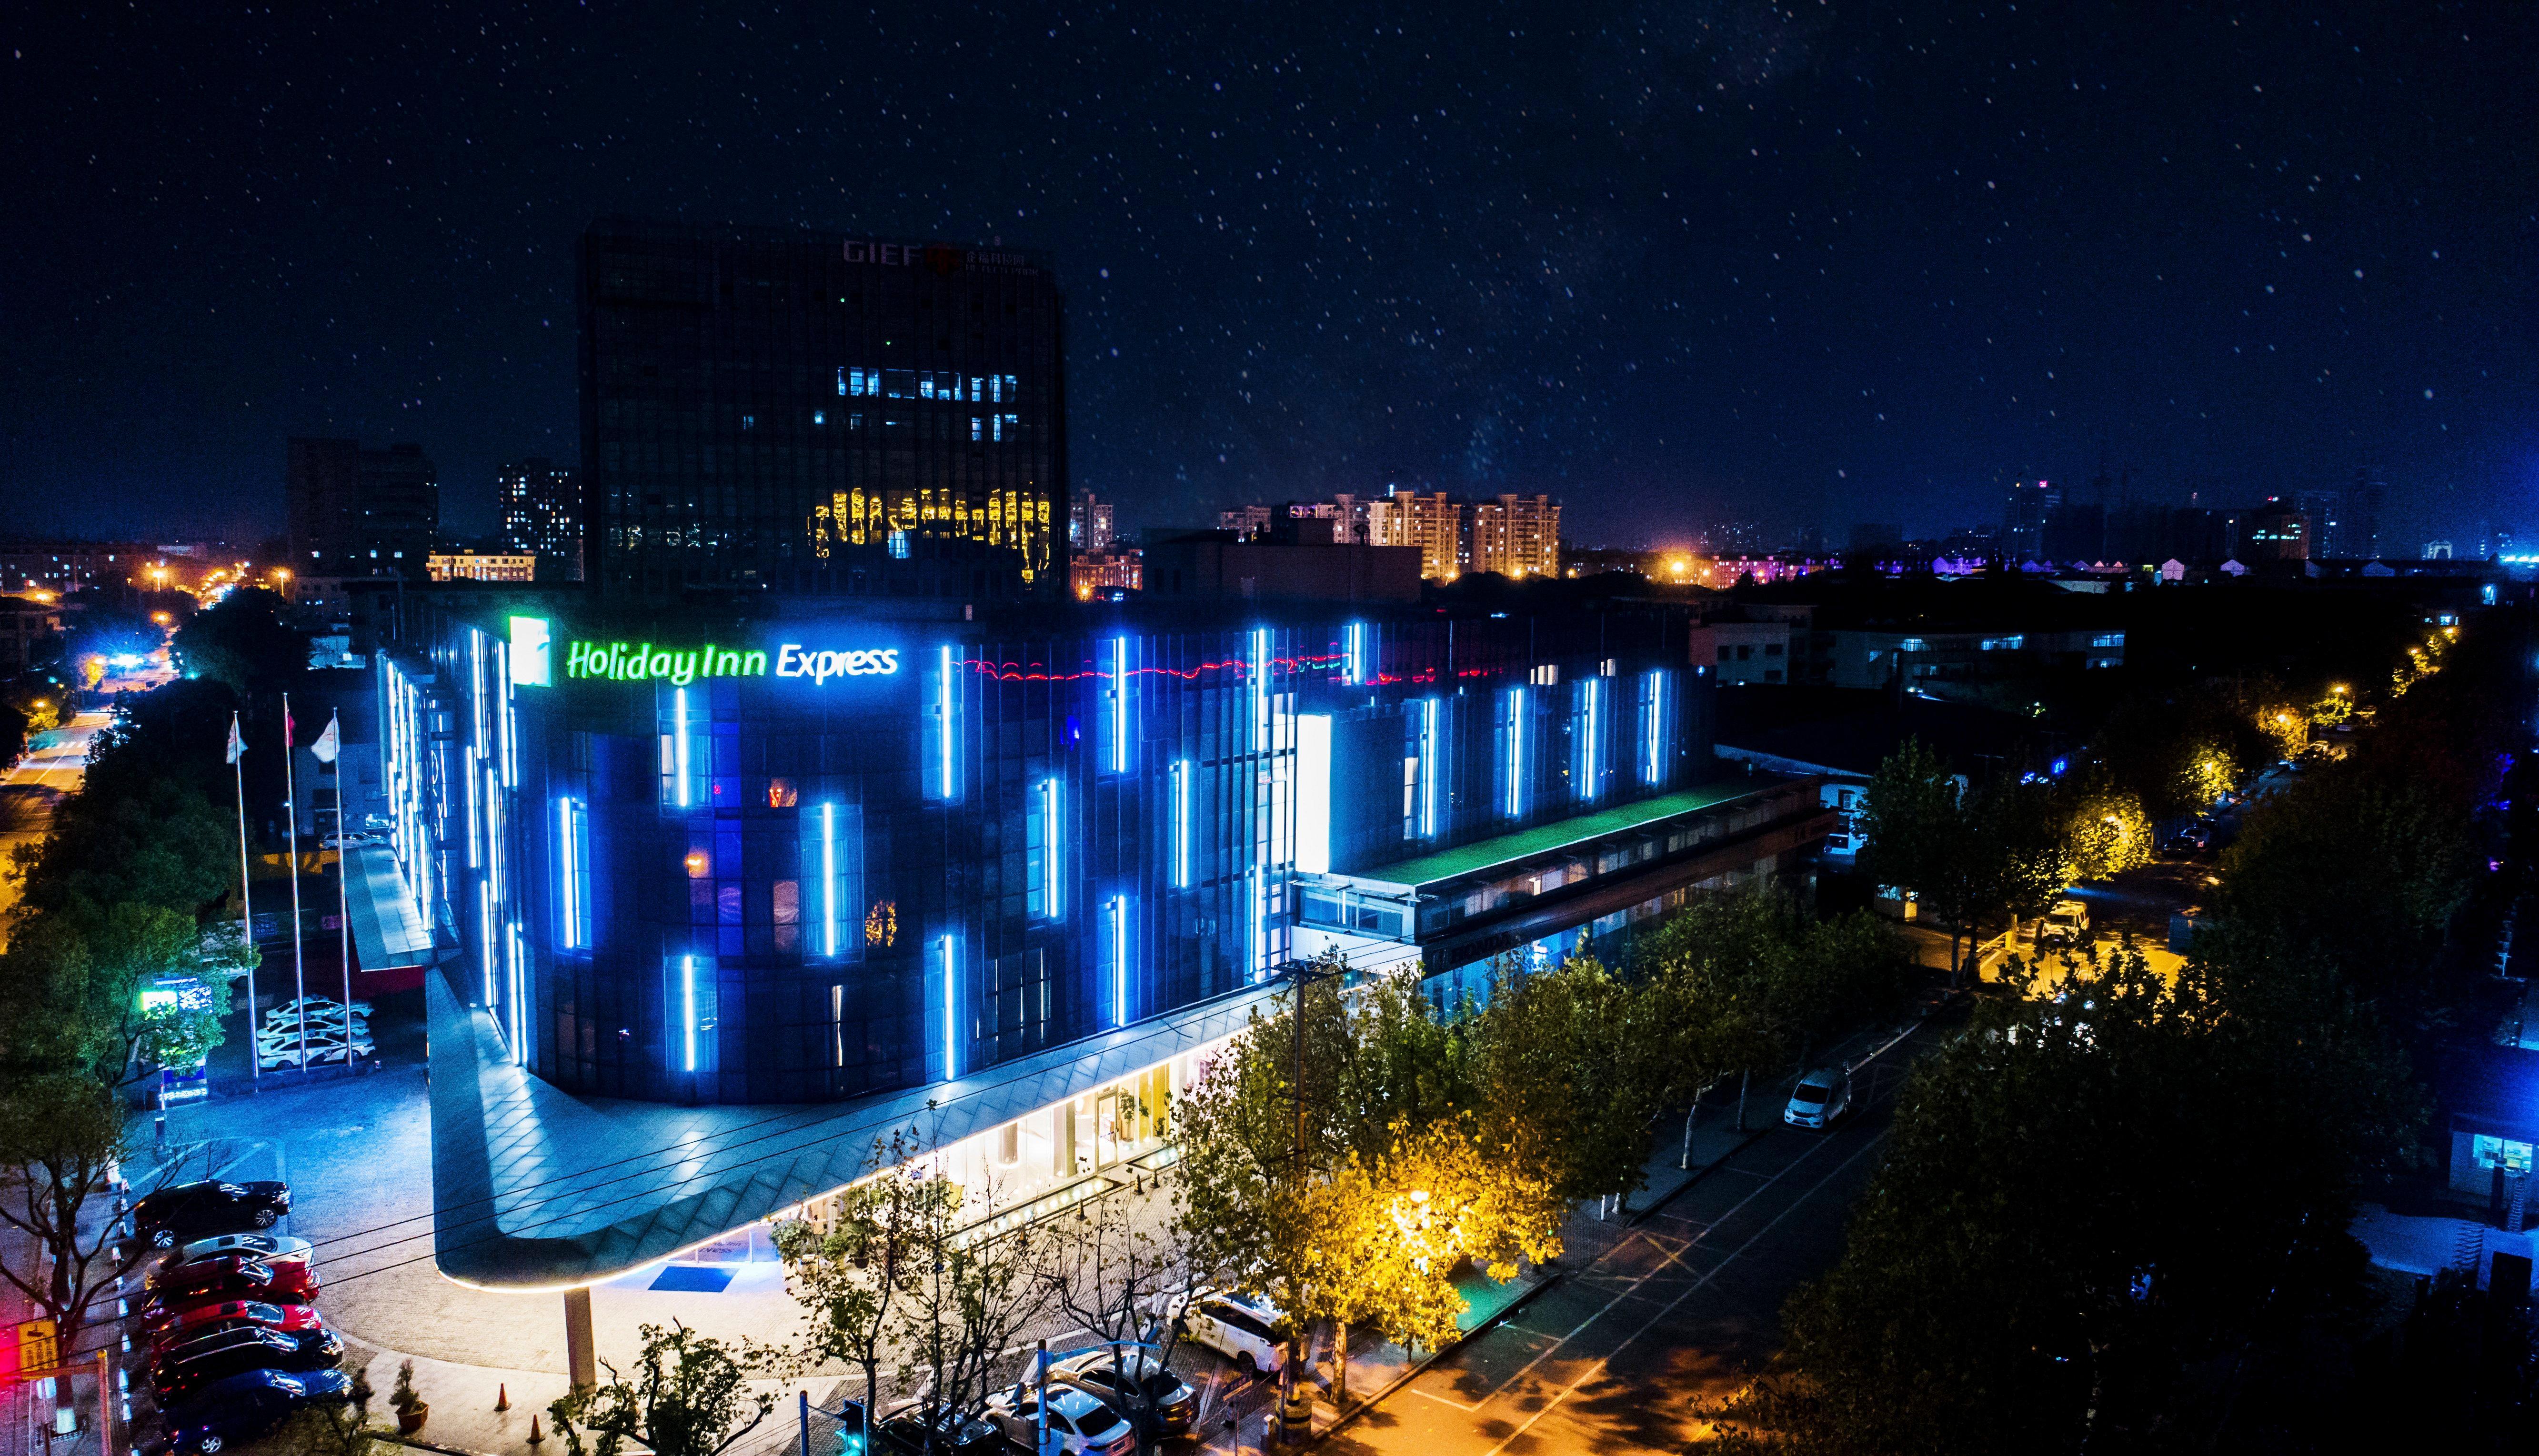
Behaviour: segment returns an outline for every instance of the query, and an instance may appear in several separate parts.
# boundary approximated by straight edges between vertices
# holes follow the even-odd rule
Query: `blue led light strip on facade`
[[[1175,888],[1189,888],[1192,882],[1191,865],[1192,762],[1181,759],[1172,764],[1170,782],[1172,882]]]
[[[697,1020],[695,989],[695,956],[688,955],[681,958],[681,981],[683,1024],[683,1071],[693,1073],[696,1069]]]
[[[1581,798],[1591,802],[1599,797],[1600,770],[1601,691],[1604,679],[1592,676],[1583,682],[1585,732],[1582,748],[1583,769]]]
[[[1125,635],[1114,638],[1110,713],[1111,723],[1110,767],[1113,772],[1126,772],[1129,764],[1128,690],[1129,682],[1128,664],[1129,640]]]
[[[561,895],[563,911],[560,944],[563,949],[579,949],[580,943],[579,863],[573,799],[564,798],[557,800],[558,814]]]
[[[493,904],[490,882],[479,879],[479,915],[480,947],[485,1005],[490,1014],[499,1004],[497,975],[499,966],[494,940]]]
[[[1127,958],[1127,929],[1126,896],[1114,895],[1109,902],[1110,937],[1109,977],[1115,1026],[1125,1026],[1130,1020],[1126,1003]]]
[[[938,756],[940,797],[948,801],[954,797],[955,733],[954,712],[956,691],[952,671],[952,648],[947,644],[940,648],[940,667]]]
[[[688,808],[691,802],[690,773],[690,750],[687,697],[685,689],[676,689],[674,693],[674,747],[673,767],[676,780],[675,801],[678,807]]]
[[[959,1072],[956,1050],[956,982],[954,964],[954,937],[948,933],[938,937],[942,980],[943,1043],[945,1081],[957,1079]]]
[[[1653,670],[1648,674],[1647,704],[1643,734],[1644,746],[1643,777],[1646,783],[1654,787],[1663,781],[1663,745],[1664,701],[1667,679],[1664,670]]]
[[[526,1064],[524,1000],[524,942],[519,925],[515,922],[506,927],[510,962],[511,1037],[515,1064]]]
[[[1523,813],[1524,734],[1526,690],[1521,687],[1509,689],[1509,711],[1506,728],[1507,738],[1506,769],[1507,773],[1506,814],[1511,818],[1521,818]]]
[[[1421,701],[1421,723],[1418,752],[1418,832],[1422,838],[1433,837],[1437,831],[1439,754],[1438,734],[1441,703],[1437,698],[1431,697]]]
[[[823,954],[832,958],[838,954],[838,937],[835,804],[822,804],[820,813],[823,933]]]
[[[1042,846],[1044,894],[1047,918],[1054,920],[1063,918],[1064,902],[1061,877],[1064,862],[1062,847],[1064,831],[1061,819],[1062,783],[1057,777],[1044,779],[1041,786],[1043,826],[1044,829]]]
[[[1369,629],[1366,623],[1352,622],[1344,627],[1343,680],[1346,685],[1361,686],[1369,682],[1368,645]]]

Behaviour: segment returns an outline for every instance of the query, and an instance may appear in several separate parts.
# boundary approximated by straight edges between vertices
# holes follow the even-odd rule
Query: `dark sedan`
[[[143,1197],[132,1209],[135,1231],[156,1248],[173,1248],[177,1243],[210,1235],[270,1227],[291,1209],[289,1185],[275,1181],[237,1182],[210,1180],[163,1188]]]
[[[213,1382],[252,1370],[267,1369],[298,1373],[334,1369],[344,1357],[344,1345],[333,1332],[322,1330],[292,1334],[264,1328],[239,1327],[210,1332],[167,1350],[154,1360],[150,1374],[154,1394],[163,1410],[181,1404]]]
[[[145,1281],[145,1290],[156,1304],[172,1307],[222,1299],[267,1299],[279,1302],[311,1303],[319,1289],[318,1277],[304,1263],[269,1263],[243,1255],[225,1255],[214,1258],[171,1265],[153,1272]]]
[[[163,1437],[141,1449],[153,1456],[216,1456],[227,1447],[265,1435],[296,1410],[309,1406],[345,1403],[351,1399],[352,1379],[339,1370],[289,1373],[271,1369],[255,1369],[213,1382],[175,1410],[165,1412]]]
[[[923,1404],[905,1407],[884,1417],[875,1427],[875,1456],[1008,1456],[1011,1447],[997,1427],[976,1417],[951,1415]]]

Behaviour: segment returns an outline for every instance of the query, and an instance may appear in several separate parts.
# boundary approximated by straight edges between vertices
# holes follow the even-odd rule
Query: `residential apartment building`
[[[497,473],[502,502],[504,544],[513,552],[537,558],[540,578],[557,582],[582,580],[583,536],[579,472],[538,456],[503,466]]]
[[[1559,574],[1559,506],[1546,496],[1524,496],[1505,493],[1493,498],[1474,502],[1470,508],[1470,569],[1476,572],[1494,572],[1514,578]]]

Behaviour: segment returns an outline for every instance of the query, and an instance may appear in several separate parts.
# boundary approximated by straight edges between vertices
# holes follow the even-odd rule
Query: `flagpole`
[[[338,799],[338,843],[339,926],[341,933],[341,961],[343,974],[346,1062],[348,1073],[355,1063],[355,1046],[349,931],[349,903],[350,832],[346,818],[338,712],[330,717],[328,736],[335,744],[333,765]]]
[[[309,1069],[306,1016],[307,1006],[301,912],[301,898],[297,857],[296,785],[292,761],[293,724],[287,695],[283,693],[285,737],[286,796],[289,830],[289,858],[291,871],[297,1026],[300,1068],[305,1077]]]
[[[235,710],[230,745],[230,760],[236,772],[241,875],[241,952],[247,967],[249,998],[245,1021],[250,1061],[251,1087],[260,1082],[260,1056],[257,1045],[257,996],[254,973],[255,956],[252,930],[249,866],[243,800],[242,757],[244,747],[240,734],[238,714]]]

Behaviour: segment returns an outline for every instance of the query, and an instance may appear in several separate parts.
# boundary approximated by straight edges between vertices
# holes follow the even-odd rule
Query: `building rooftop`
[[[1351,873],[1350,878],[1420,887],[1455,879],[1504,864],[1556,853],[1571,846],[1684,814],[1704,810],[1756,791],[1762,785],[1753,779],[1736,778],[1540,825],[1450,849]]]

